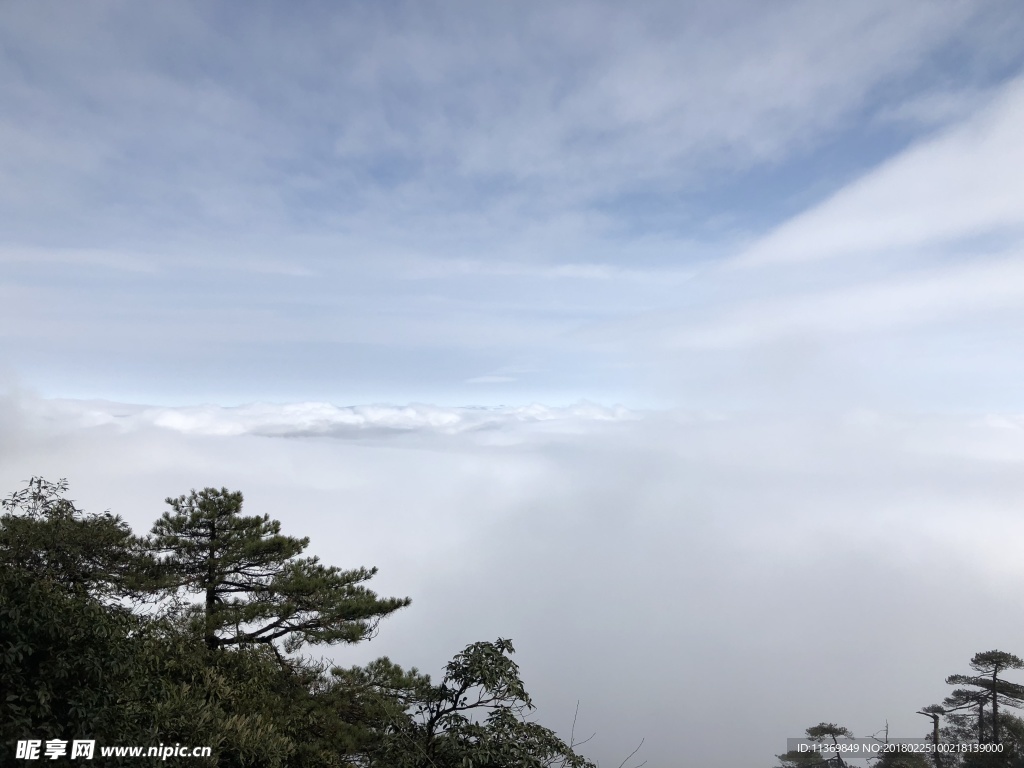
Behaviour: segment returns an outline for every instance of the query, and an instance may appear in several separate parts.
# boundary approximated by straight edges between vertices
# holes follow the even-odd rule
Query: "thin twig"
[[[628,761],[637,753],[644,743],[645,737],[643,737],[640,743],[637,748],[624,759],[618,768],[623,768]],[[648,761],[643,761],[645,762],[640,764],[642,767]],[[639,766],[636,768],[640,768]]]

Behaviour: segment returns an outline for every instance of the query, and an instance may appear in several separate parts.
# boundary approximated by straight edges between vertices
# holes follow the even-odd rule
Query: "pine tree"
[[[281,535],[279,522],[264,516],[242,516],[242,493],[210,488],[166,500],[172,508],[154,524],[149,544],[159,556],[160,589],[165,595],[183,592],[203,595],[204,601],[198,609],[207,648],[269,644],[276,652],[278,640],[286,651],[295,651],[307,643],[353,643],[372,636],[380,619],[409,604],[409,598],[380,598],[363,584],[376,574],[377,568],[346,570],[322,565],[316,557],[300,557],[310,540]]]
[[[805,752],[791,751],[781,755],[777,755],[779,762],[779,768],[845,768],[846,764],[838,752],[832,757],[825,759],[820,752],[812,751]],[[827,744],[838,745],[840,739],[848,739],[853,738],[852,732],[845,727],[832,723],[822,722],[805,730],[807,740],[816,744]]]
[[[946,678],[947,685],[968,685],[982,689],[983,693],[974,693],[974,701],[987,702],[991,704],[992,734],[992,743],[1000,743],[999,705],[1018,707],[1024,705],[1024,686],[1001,679],[1000,675],[1005,671],[1024,668],[1024,660],[1010,653],[995,650],[976,654],[971,660],[970,666],[978,675],[952,675]],[[972,692],[960,690],[953,692],[966,701],[970,699]],[[981,736],[982,719],[979,713],[979,740]]]

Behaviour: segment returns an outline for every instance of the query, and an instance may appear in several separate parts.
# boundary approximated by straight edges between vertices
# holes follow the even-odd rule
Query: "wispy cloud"
[[[649,400],[661,364],[692,370],[700,364],[664,351],[663,340],[736,339],[749,312],[781,299],[802,308],[869,287],[866,274],[786,275],[769,269],[732,274],[715,266],[745,251],[740,263],[803,264],[844,253],[909,254],[974,238],[1011,237],[1020,223],[1019,83],[1008,84],[1024,23],[1010,3],[857,3],[835,8],[797,0],[779,4],[624,6],[609,3],[488,7],[322,5],[298,16],[271,5],[240,17],[210,5],[183,3],[147,13],[128,5],[63,9],[60,29],[41,10],[2,9],[5,75],[0,80],[0,214],[7,223],[0,248],[6,298],[0,311],[5,357],[51,394],[140,396],[173,391],[186,402],[244,389],[234,398],[373,399],[471,401],[487,390],[518,401]],[[501,370],[527,358],[544,374],[518,377]],[[762,336],[778,337],[799,320],[765,321]],[[487,375],[518,379],[484,388]]]
[[[160,259],[144,252],[99,249],[95,248],[48,248],[33,246],[0,246],[0,265],[35,265],[42,264],[104,269],[153,274],[161,271]]]
[[[586,402],[566,407],[543,406],[453,408],[425,404],[337,406],[326,403],[304,403],[282,404],[259,403],[233,407],[212,405],[167,407],[122,404],[103,401],[33,400],[29,409],[41,423],[50,422],[77,428],[111,426],[122,432],[154,427],[191,435],[329,436],[336,437],[355,437],[365,433],[435,432],[439,434],[456,434],[468,431],[493,429],[515,423],[636,420],[642,416],[621,406],[607,407]]]
[[[496,375],[484,375],[467,379],[465,383],[472,384],[497,384],[508,383],[516,381],[515,377]]]
[[[795,334],[811,334],[838,341],[843,335],[879,333],[940,325],[947,328],[972,315],[1000,315],[1011,309],[1017,316],[1024,310],[1024,248],[982,263],[905,271],[897,277],[886,279],[869,279],[837,289],[790,294],[745,304],[716,318],[705,319],[668,333],[668,342],[679,347],[716,348],[740,347]]]
[[[422,241],[439,216],[447,229],[469,216],[511,235],[527,219],[599,204],[651,187],[660,191],[705,185],[700,176],[781,161],[838,129],[881,84],[912,72],[952,35],[962,35],[985,5],[868,2],[829,10],[806,2],[769,7],[754,3],[730,11],[670,6],[627,10],[611,4],[500,10],[396,7],[391,15],[347,6],[302,19],[281,15],[272,8],[230,21],[231,36],[218,34],[220,11],[199,5],[177,5],[154,16],[113,5],[100,23],[98,14],[80,8],[69,21],[91,40],[85,47],[53,29],[40,14],[6,11],[11,63],[44,55],[44,61],[6,82],[7,130],[23,137],[6,157],[5,188],[20,190],[9,205],[36,216],[81,209],[84,188],[104,189],[89,210],[97,227],[131,238],[154,226],[177,239],[208,236],[227,227],[285,236],[298,230],[366,227],[399,239],[401,230]],[[77,212],[64,231],[81,234],[86,223]],[[50,120],[59,103],[74,119]],[[113,45],[131,36],[139,45]],[[28,152],[27,141],[47,150]]]
[[[898,257],[911,249],[938,248],[976,237],[1009,233],[1018,238],[1024,236],[1024,151],[1018,132],[1024,121],[1024,80],[1017,80],[1004,87],[990,105],[937,137],[908,150],[835,194],[831,199],[790,220],[752,246],[742,257],[742,263],[796,262],[840,256]]]

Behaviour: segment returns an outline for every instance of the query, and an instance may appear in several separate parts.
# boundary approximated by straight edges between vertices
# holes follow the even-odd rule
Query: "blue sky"
[[[273,515],[332,565],[379,565],[378,590],[414,598],[371,644],[328,650],[343,665],[385,654],[433,673],[468,641],[512,636],[542,722],[567,732],[579,700],[582,729],[599,732],[588,755],[615,766],[644,738],[648,765],[677,766],[682,743],[695,764],[725,768],[767,763],[806,727],[826,719],[867,735],[890,722],[894,737],[919,736],[926,725],[916,711],[948,694],[943,678],[993,646],[1020,654],[1024,477],[1024,6],[1014,1],[769,3],[245,3],[8,3],[0,7],[0,488],[5,494],[33,475],[67,479],[83,508],[118,512],[141,532],[163,511],[159,500],[203,485],[243,489],[248,511]],[[933,630],[952,605],[962,619]]]
[[[1019,140],[1022,12],[1014,3],[701,4],[516,4],[254,4],[244,13],[222,4],[48,6],[44,3],[4,8],[0,79],[2,338],[7,377],[44,394],[166,403],[326,400],[333,402],[568,403],[582,398],[637,406],[802,407],[811,392],[828,405],[943,408],[1017,407],[1018,393],[998,383],[1016,377],[1022,297],[1005,283],[1016,279],[1024,214]],[[995,307],[978,298],[992,283],[1003,287]]]

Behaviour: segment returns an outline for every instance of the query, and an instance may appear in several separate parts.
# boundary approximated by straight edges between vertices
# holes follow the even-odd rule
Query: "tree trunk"
[[[997,673],[997,669],[993,669],[992,678],[992,701],[993,737],[992,741],[995,745],[999,743],[998,709]]]
[[[216,549],[217,537],[216,520],[210,520],[210,543],[208,551],[207,570],[207,580],[205,594],[205,641],[208,649],[213,650],[217,647],[217,638],[215,632],[214,614],[217,596],[215,591],[217,574],[216,565]]]

